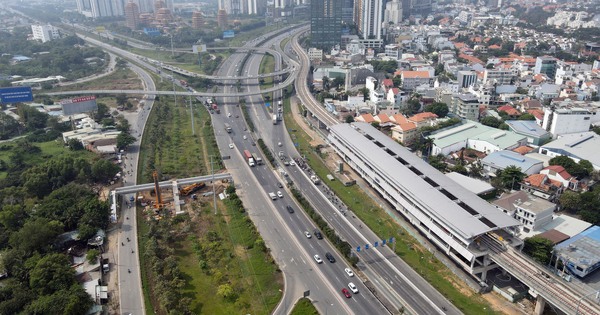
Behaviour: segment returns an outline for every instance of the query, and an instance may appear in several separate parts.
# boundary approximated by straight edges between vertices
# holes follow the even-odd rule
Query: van
[[[278,198],[276,194],[272,192],[270,192],[268,193],[269,197],[273,200],[276,200]]]

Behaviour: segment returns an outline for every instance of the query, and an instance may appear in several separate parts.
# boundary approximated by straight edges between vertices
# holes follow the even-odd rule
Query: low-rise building
[[[525,136],[519,135],[511,131],[500,130],[495,128],[486,126],[476,122],[469,121],[461,125],[432,134],[428,138],[433,140],[432,154],[436,155],[439,154],[447,155],[463,148],[471,149],[489,154],[490,153],[503,150],[511,150],[520,146],[528,144]]]
[[[595,170],[600,170],[600,154],[598,154],[600,146],[600,136],[593,132],[583,132],[585,133],[573,134],[566,134],[551,142],[547,143],[540,147],[539,153],[553,157],[564,155],[567,156],[577,162],[584,159],[591,162]]]
[[[509,126],[510,130],[516,133],[527,137],[527,142],[536,146],[542,145],[547,142],[552,138],[552,134],[547,131],[538,125],[535,121],[521,120],[508,120],[504,122]]]
[[[546,200],[532,196],[523,191],[516,191],[518,192],[509,193],[502,195],[499,199],[492,201],[493,205],[504,212],[508,215],[518,220],[523,224],[520,227],[523,232],[527,233],[531,231],[536,230],[552,221],[553,214],[556,208],[555,204]]]
[[[429,71],[401,71],[402,87],[405,90],[414,90],[418,86],[423,85],[427,85],[431,86],[433,79]]]
[[[522,172],[528,175],[536,174],[543,169],[543,162],[541,161],[526,157],[512,151],[503,150],[501,151],[493,152],[481,160],[482,165],[484,172],[491,176],[495,176],[496,172],[504,169],[510,166],[514,166],[520,168]]]
[[[478,121],[479,117],[479,106],[480,104],[478,98],[474,95],[470,93],[460,93],[456,94],[453,94],[451,103],[450,108],[450,112],[456,115],[461,118],[470,120],[474,121]]]

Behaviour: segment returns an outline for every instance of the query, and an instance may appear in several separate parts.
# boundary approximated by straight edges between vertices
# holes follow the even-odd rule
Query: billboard
[[[87,96],[83,97],[76,98],[63,100],[60,103],[64,115],[71,115],[83,113],[88,113],[97,110],[96,97],[94,96]]]
[[[4,88],[0,88],[0,103],[5,104],[23,102],[28,102],[33,101],[33,97],[31,87],[6,87]]]
[[[223,38],[233,38],[234,36],[235,35],[233,30],[228,30],[223,32]]]
[[[199,45],[192,45],[193,53],[206,52],[207,50],[206,44],[203,44]]]

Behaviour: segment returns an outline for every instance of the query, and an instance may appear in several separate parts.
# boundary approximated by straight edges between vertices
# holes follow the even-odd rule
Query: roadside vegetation
[[[290,315],[319,315],[319,314],[315,307],[312,303],[308,298],[301,298],[296,304],[292,310]]]
[[[124,67],[120,67],[111,74],[93,80],[66,86],[59,86],[52,89],[52,92],[57,91],[95,90],[139,90],[143,89],[142,83],[137,74],[128,68]]]
[[[455,276],[447,267],[434,257],[431,253],[396,222],[357,185],[346,187],[339,181],[327,181],[327,184],[344,203],[351,208],[354,214],[359,218],[382,239],[388,239],[393,236],[395,241],[395,250],[397,254],[457,307],[466,314],[480,314],[484,308],[491,309],[485,299],[469,289],[465,289],[461,279]],[[290,133],[291,137],[299,144],[298,149],[301,155],[306,156],[307,162],[320,178],[324,178],[331,172],[324,163],[326,156],[310,144],[312,138],[302,130],[293,118],[289,99],[285,99],[284,104],[285,122],[287,130],[296,130]]]
[[[275,68],[275,58],[271,55],[269,53],[265,53],[264,57],[262,58],[261,63],[259,67],[259,74],[272,73]],[[260,89],[262,90],[267,89],[273,87],[274,82],[272,77],[259,78]],[[263,94],[263,97],[266,103],[271,101],[272,105],[271,109],[275,108],[273,97],[273,93],[271,92],[269,93]]]

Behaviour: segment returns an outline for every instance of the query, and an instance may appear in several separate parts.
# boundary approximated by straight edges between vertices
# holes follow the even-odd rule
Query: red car
[[[352,295],[351,294],[348,289],[344,288],[341,291],[346,298],[351,298]]]

